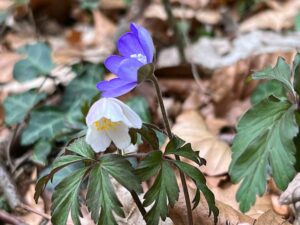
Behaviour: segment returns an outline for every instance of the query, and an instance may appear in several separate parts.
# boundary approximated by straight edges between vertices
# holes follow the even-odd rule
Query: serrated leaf
[[[154,150],[158,150],[159,148],[159,140],[157,136],[155,131],[151,128],[143,124],[142,128],[140,129],[132,129],[132,130],[140,134],[143,140],[147,142],[147,143],[151,145]]]
[[[296,91],[298,94],[299,96],[300,90],[300,53],[297,53],[294,59],[293,64],[293,69],[294,83],[294,87]]]
[[[291,81],[291,76],[290,67],[283,58],[279,57],[276,64],[274,68],[270,67],[268,67],[265,69],[258,72],[255,72],[252,76],[253,79],[261,79],[276,80],[280,82],[285,85],[286,88],[294,94],[295,93],[293,85]]]
[[[82,182],[87,171],[86,167],[75,171],[71,174],[62,180],[56,187],[54,192],[52,196],[51,216],[51,222],[55,225],[65,225],[67,221],[70,212],[72,220],[75,225],[80,225],[79,216],[82,216],[80,209],[79,198],[78,200],[79,194],[80,186]]]
[[[134,97],[127,101],[126,100],[126,104],[138,114],[144,123],[148,123],[151,122],[151,115],[149,109],[149,105],[145,98],[140,96],[136,96],[138,97]]]
[[[47,141],[43,140],[39,140],[34,146],[33,150],[33,154],[31,158],[33,161],[37,163],[42,165],[46,165],[47,161],[47,158],[51,151],[52,147],[51,143]]]
[[[21,144],[24,145],[28,145],[32,144],[38,140],[43,139],[51,139],[53,138],[62,132],[65,128],[65,122],[64,113],[52,107],[44,107],[40,109],[32,112],[31,114],[29,123],[27,127],[22,134],[21,139]]]
[[[88,185],[87,196],[87,205],[93,219],[96,224],[103,225],[117,225],[116,221],[114,217],[113,212],[122,217],[124,217],[124,213],[122,209],[122,205],[118,199],[110,179],[110,175],[116,180],[123,186],[130,191],[141,192],[141,187],[139,181],[133,172],[133,169],[128,160],[119,155],[112,154],[108,154],[101,157],[99,162],[93,168],[91,172]]]
[[[46,97],[46,93],[38,93],[32,90],[21,94],[12,95],[7,97],[4,102],[5,118],[5,120],[6,124],[10,125],[21,122],[27,114],[38,102],[42,100]]]
[[[196,208],[199,203],[200,199],[200,195],[199,190],[203,193],[208,204],[209,208],[209,215],[210,215],[212,211],[214,215],[214,221],[216,224],[219,211],[217,207],[216,207],[214,195],[213,194],[209,189],[206,184],[206,181],[204,175],[195,167],[184,162],[178,161],[173,161],[173,162],[178,168],[180,170],[188,176],[193,179],[194,183],[196,184],[197,188],[196,194],[193,200],[194,204],[193,208]]]
[[[262,196],[265,190],[267,181],[267,168],[270,166],[272,170],[272,176],[277,186],[282,190],[286,188],[289,182],[293,177],[295,173],[294,165],[295,161],[295,146],[292,140],[298,132],[298,127],[294,116],[295,106],[286,101],[281,101],[271,96],[270,98],[260,102],[248,111],[240,120],[237,127],[237,134],[234,140],[232,148],[233,154],[229,172],[231,176],[232,181],[236,183],[242,180],[241,185],[237,194],[237,198],[240,203],[240,209],[244,212],[248,211],[255,201],[257,195]]]
[[[84,138],[78,138],[72,143],[68,146],[67,145],[67,150],[71,151],[79,155],[89,159],[93,159],[95,158],[95,154],[91,147],[86,143]]]
[[[162,156],[162,152],[158,151],[152,152],[141,162],[136,171],[141,180],[146,180],[155,175],[158,174],[153,185],[152,186],[145,195],[143,205],[146,207],[152,205],[151,209],[146,213],[145,218],[147,225],[157,225],[160,219],[165,220],[168,213],[168,209],[169,205],[173,207],[179,196],[179,190],[175,174],[169,162],[165,161]]]
[[[258,85],[254,91],[251,96],[251,102],[253,105],[258,103],[263,100],[273,95],[274,96],[278,98],[283,100],[286,99],[286,92],[283,85],[279,82],[275,80],[272,80],[265,82]]]
[[[17,62],[14,67],[13,71],[13,75],[15,79],[21,82],[23,82],[31,80],[39,76],[49,74],[54,67],[54,64],[51,57],[51,49],[45,44],[41,42],[40,42],[30,45],[26,45],[26,46],[19,50],[19,52],[28,56],[24,59]]]

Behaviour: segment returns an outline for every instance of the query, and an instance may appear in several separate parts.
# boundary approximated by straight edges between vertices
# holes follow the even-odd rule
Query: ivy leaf
[[[114,217],[113,212],[119,216],[124,217],[124,213],[122,209],[122,206],[116,194],[110,179],[110,175],[119,182],[123,186],[130,191],[140,192],[142,191],[139,180],[137,178],[133,173],[133,169],[131,165],[128,160],[119,155],[112,154],[108,154],[101,157],[98,163],[92,168],[89,180],[87,192],[87,205],[93,219],[96,224],[103,225],[117,225],[116,221]]]
[[[200,170],[193,166],[181,161],[173,161],[173,162],[178,168],[180,170],[192,179],[197,187],[196,196],[195,194],[194,201],[194,207],[192,208],[196,208],[199,203],[200,199],[200,194],[199,190],[203,193],[208,204],[209,208],[209,215],[210,215],[212,211],[214,215],[214,222],[217,223],[217,219],[219,212],[219,211],[215,204],[215,199],[213,194],[209,189],[206,184],[206,181],[204,176],[201,172]]]
[[[49,74],[54,67],[54,64],[51,57],[51,50],[45,43],[39,42],[31,45],[27,45],[19,50],[20,53],[27,55],[27,58],[24,59],[17,62],[14,67],[13,71],[13,75],[15,79],[21,82],[23,82],[31,80],[39,76]]]
[[[47,141],[43,140],[39,140],[34,146],[33,150],[33,154],[31,158],[33,161],[37,163],[42,165],[46,165],[47,161],[47,158],[51,151],[52,147],[51,143]]]
[[[276,64],[274,68],[270,67],[268,67],[265,69],[261,71],[254,73],[252,76],[253,79],[261,79],[276,80],[284,84],[286,88],[294,94],[295,93],[293,85],[291,81],[291,77],[290,67],[283,58],[279,57]]]
[[[206,163],[206,161],[199,156],[199,151],[194,151],[190,143],[188,143],[184,145],[184,141],[178,137],[176,136],[174,136],[169,142],[166,147],[165,154],[165,155],[174,154],[178,156],[181,156],[191,160],[200,166]]]
[[[233,157],[229,171],[232,181],[236,183],[243,180],[237,194],[237,198],[240,203],[240,208],[242,212],[248,211],[255,201],[257,195],[262,196],[265,190],[267,181],[267,168],[270,166],[272,170],[272,176],[276,184],[281,190],[285,189],[295,174],[294,162],[295,164],[295,146],[292,139],[298,134],[298,127],[294,116],[295,106],[287,101],[281,101],[271,96],[257,104],[242,117],[237,127],[237,134],[232,145]]]
[[[31,114],[29,123],[27,128],[26,128],[22,134],[21,139],[21,144],[24,145],[28,145],[32,144],[38,140],[41,139],[49,139],[53,138],[62,132],[65,128],[65,126],[64,121],[65,123],[64,113],[52,107],[44,107],[40,109],[32,112]]]
[[[89,159],[94,159],[95,157],[95,156],[94,152],[90,146],[86,143],[84,138],[79,138],[77,139],[67,147],[67,150],[71,151],[79,155]]]
[[[153,151],[141,162],[136,171],[141,180],[146,180],[155,175],[158,174],[153,185],[152,186],[145,195],[143,205],[146,207],[152,205],[151,209],[146,213],[145,218],[147,225],[156,225],[159,223],[159,219],[165,220],[167,216],[168,212],[168,206],[173,207],[179,196],[179,190],[175,174],[169,162],[165,161],[162,156],[163,156],[161,151]]]
[[[13,124],[21,122],[28,113],[38,102],[42,100],[46,97],[46,93],[38,93],[32,90],[21,94],[12,95],[7,97],[4,102],[5,118],[5,122],[9,125],[13,125]]]
[[[136,97],[134,97],[127,101],[126,104],[136,112],[141,118],[144,123],[150,123],[151,121],[151,115],[149,110],[149,106],[148,103],[144,97],[138,96]]]
[[[65,225],[67,221],[69,213],[71,213],[71,217],[75,225],[80,225],[79,216],[83,217],[82,216],[80,209],[79,199],[78,198],[79,196],[80,186],[82,182],[87,171],[87,168],[82,168],[75,171],[71,174],[63,179],[56,187],[52,197],[51,216],[52,214],[51,221],[54,224]]]
[[[282,100],[286,99],[286,92],[283,85],[279,82],[275,80],[271,80],[266,82],[265,82],[258,85],[254,91],[251,96],[251,102],[253,105],[258,103],[264,99],[265,99],[273,95],[279,99],[283,99]]]

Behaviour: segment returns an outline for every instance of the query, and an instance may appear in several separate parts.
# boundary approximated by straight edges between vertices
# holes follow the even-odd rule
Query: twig
[[[5,224],[18,225],[28,225],[22,221],[18,218],[12,214],[10,214],[2,210],[0,210],[0,221],[5,222]]]
[[[172,12],[172,8],[169,0],[162,0],[165,10],[167,14],[168,20],[168,22],[171,26],[174,32],[175,36],[175,37],[179,51],[181,60],[181,62],[185,63],[186,61],[184,50],[185,45],[184,40],[182,33],[179,28],[174,17]]]
[[[155,89],[157,93],[158,102],[160,106],[165,126],[169,139],[171,140],[173,135],[172,134],[170,126],[168,119],[167,113],[164,105],[161,91],[159,86],[158,81],[154,74],[153,75],[151,78],[151,82],[152,81],[155,87]],[[185,176],[183,172],[179,170],[180,176],[181,181],[183,189],[185,199],[188,217],[188,223],[189,225],[193,225],[193,220],[191,204],[189,195],[187,185],[185,178]],[[180,157],[176,155],[175,154],[175,159],[178,161],[180,161]]]
[[[33,208],[25,204],[21,203],[17,206],[29,212],[31,212],[35,214],[39,215],[44,218],[48,220],[51,220],[51,216],[45,213],[41,212],[40,211]]]
[[[140,200],[136,192],[132,191],[130,191],[130,192],[132,196],[134,201],[142,215],[144,217],[146,214],[147,213]]]

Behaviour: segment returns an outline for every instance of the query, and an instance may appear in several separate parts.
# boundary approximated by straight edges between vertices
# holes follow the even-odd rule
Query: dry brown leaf
[[[0,11],[6,11],[9,7],[13,5],[14,2],[10,0],[1,0],[0,3]]]
[[[272,210],[268,210],[268,211],[264,213],[264,214],[259,217],[255,224],[256,225],[287,225],[291,224],[287,221],[288,220],[282,219],[282,217],[277,214]]]
[[[99,0],[100,6],[101,9],[106,10],[115,10],[124,9],[126,7],[125,2],[124,0]]]
[[[13,78],[13,68],[16,62],[21,59],[21,56],[18,54],[11,52],[4,52],[0,53],[0,66],[1,70],[0,83],[6,83],[12,80]]]
[[[274,194],[271,194],[271,198],[272,206],[273,210],[278,214],[285,217],[286,218],[288,218],[290,214],[290,209],[288,205],[281,204],[279,200],[279,196]]]
[[[297,14],[299,12],[300,6],[300,1],[296,0],[288,0],[290,1],[285,1],[279,6],[281,7],[277,7],[274,9],[270,10],[266,10],[258,14],[256,14],[252,17],[243,22],[240,26],[239,29],[240,32],[247,32],[252,31],[258,29],[270,29],[276,31],[280,31],[283,29],[291,28],[294,24],[294,18]]]
[[[224,142],[220,140],[208,130],[207,126],[204,121],[200,114],[195,111],[188,111],[183,113],[177,117],[176,122],[172,129],[173,133],[177,135],[184,140],[192,144],[193,149],[200,151],[200,156],[207,160],[207,165],[200,168],[205,173],[211,176],[220,175],[228,172],[228,168],[231,160],[231,152],[229,146]]]

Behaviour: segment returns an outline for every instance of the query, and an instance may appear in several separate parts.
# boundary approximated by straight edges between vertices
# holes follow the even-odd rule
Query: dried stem
[[[5,224],[18,225],[28,225],[22,221],[18,218],[12,214],[7,213],[6,211],[0,210],[0,221],[5,222]]]
[[[158,102],[160,106],[165,126],[169,138],[171,141],[172,135],[173,137],[170,126],[168,119],[167,113],[164,105],[161,91],[159,86],[158,81],[154,74],[153,75],[151,78],[152,83],[153,82],[157,94]],[[193,225],[193,221],[191,204],[187,186],[184,173],[181,171],[179,171],[185,199],[187,209],[188,223],[189,225]],[[180,157],[176,155],[175,156],[176,160],[180,161]]]
[[[185,63],[186,61],[186,60],[184,52],[185,43],[184,42],[184,38],[181,31],[180,31],[172,12],[172,8],[169,0],[162,0],[165,10],[167,14],[168,20],[168,22],[171,26],[174,32],[176,40],[180,55],[181,61],[181,62]]]

